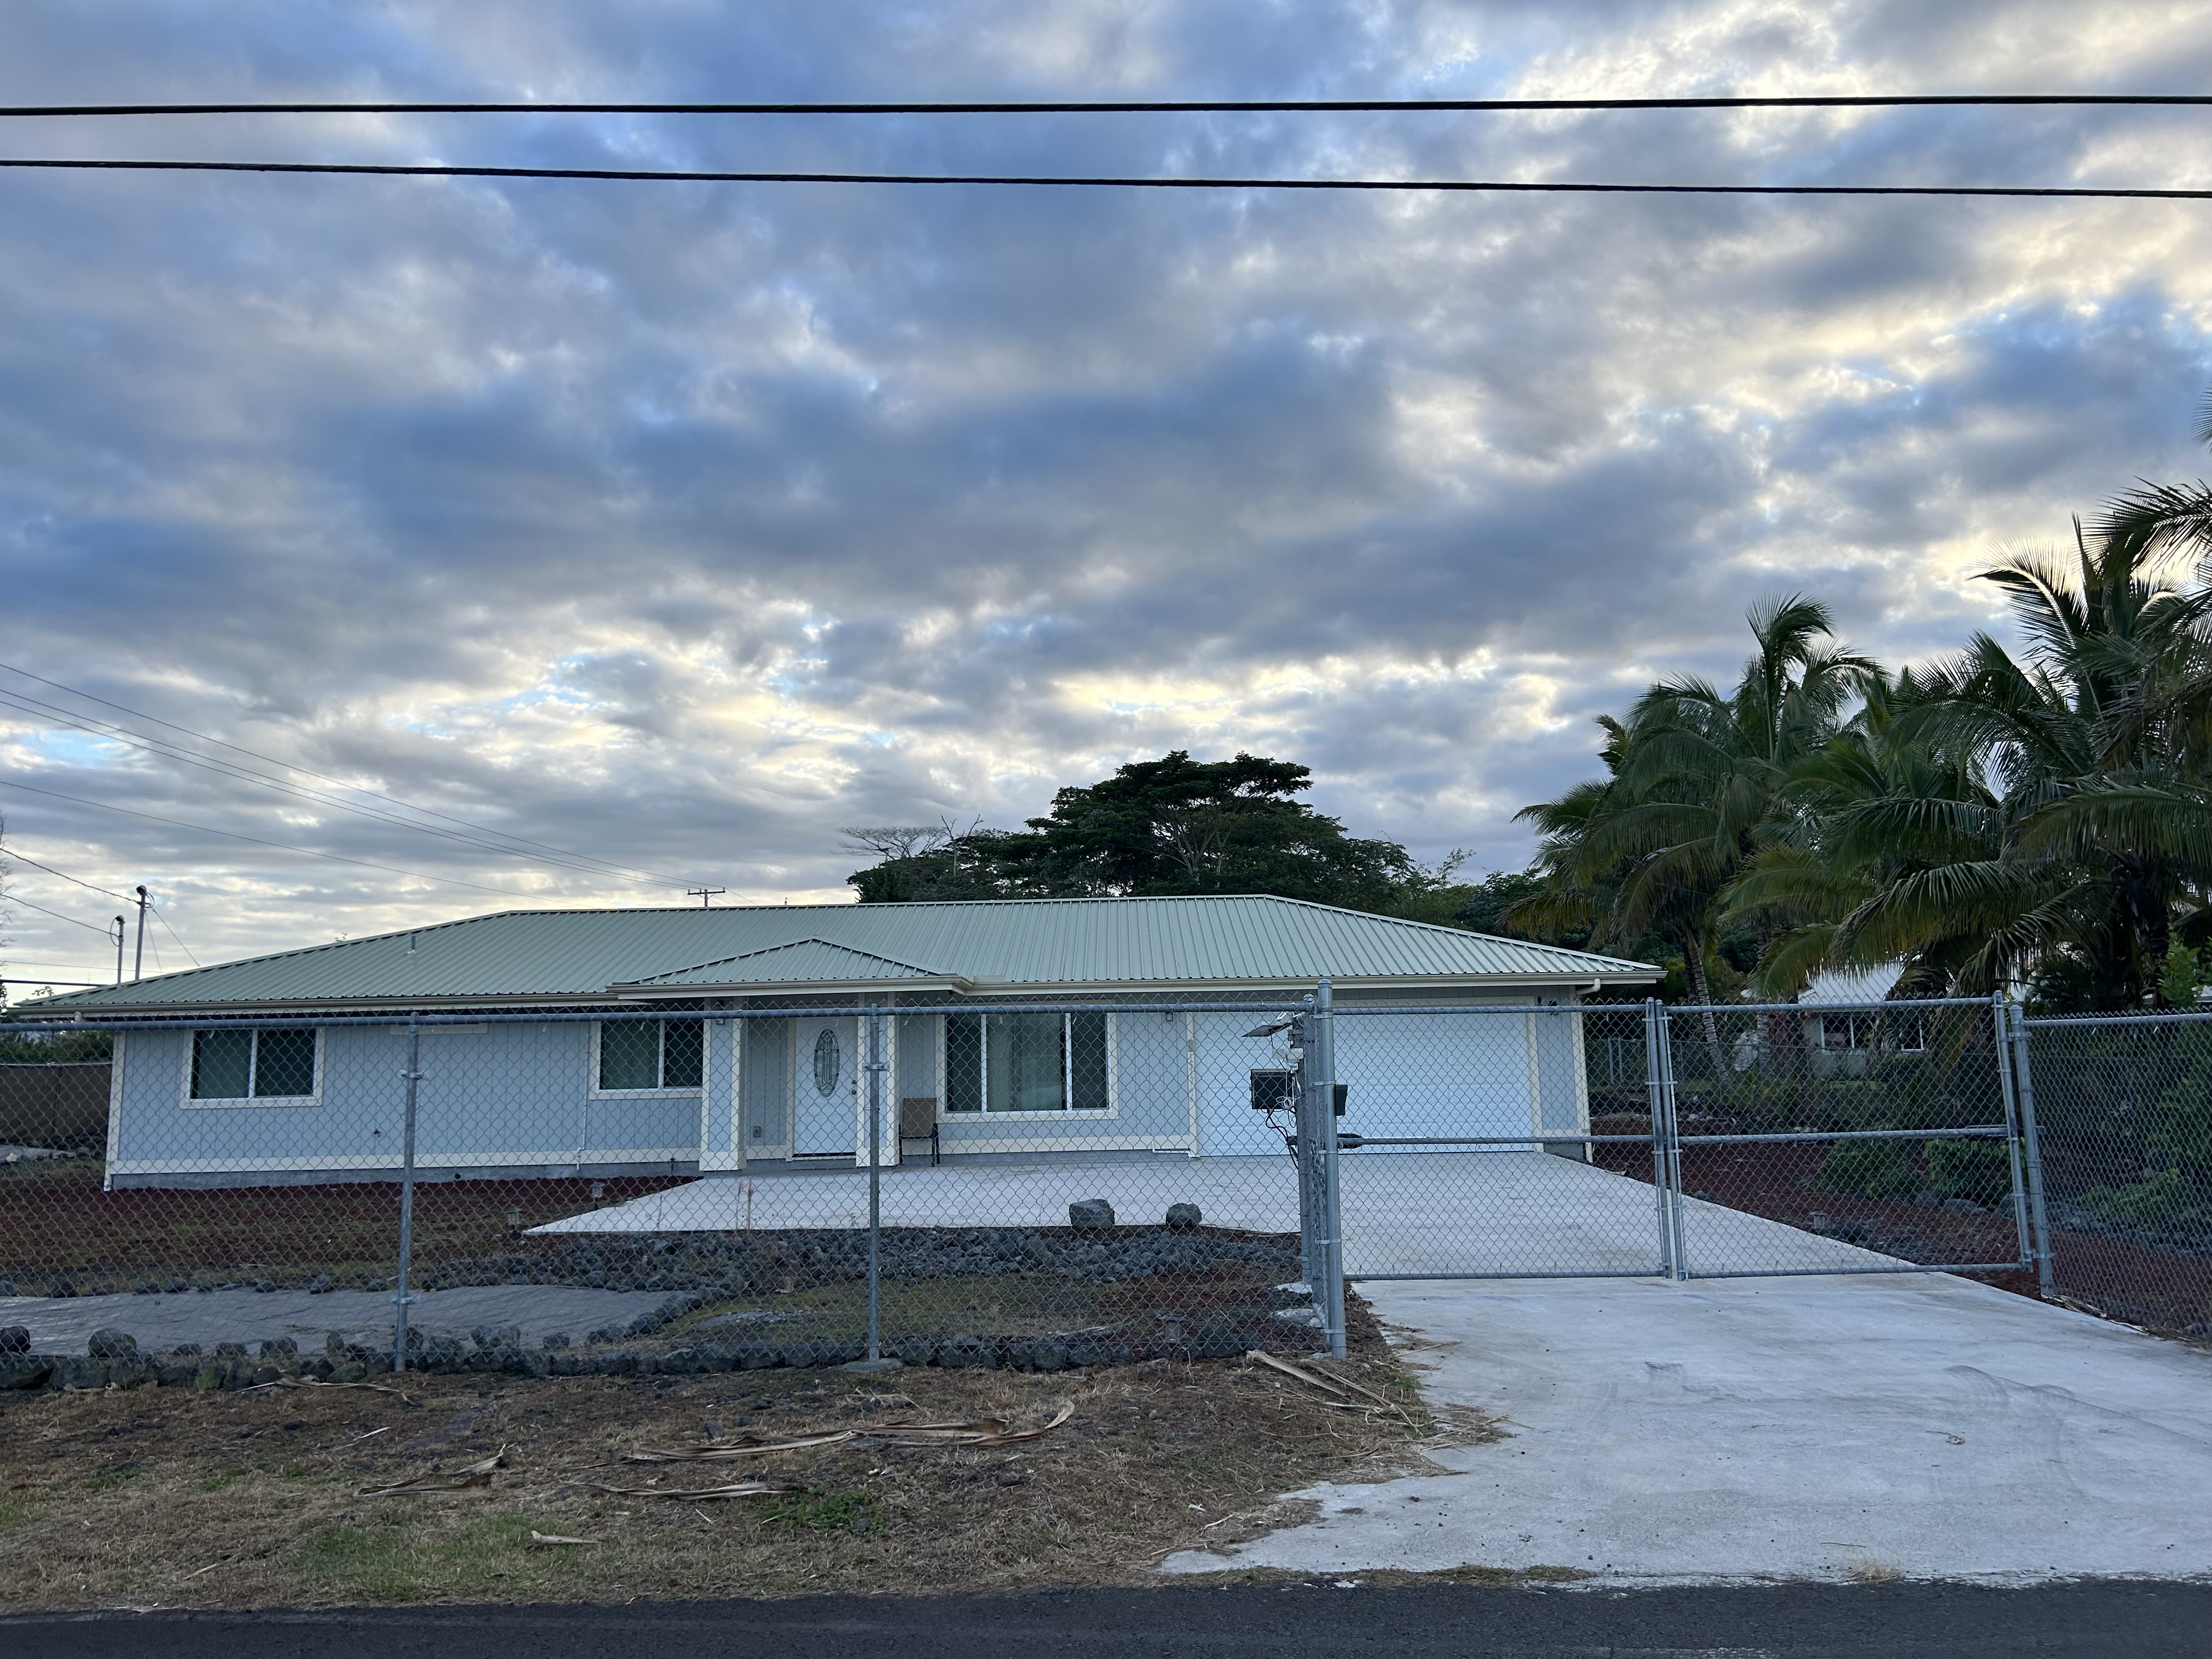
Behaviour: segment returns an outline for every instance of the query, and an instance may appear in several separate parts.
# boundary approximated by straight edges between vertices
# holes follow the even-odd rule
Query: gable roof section
[[[615,986],[614,989],[697,986],[861,984],[879,982],[949,985],[964,989],[966,981],[958,975],[927,969],[813,937]]]
[[[267,956],[46,1000],[38,1006],[72,1014],[258,1007],[550,1005],[724,986],[740,994],[771,985],[899,982],[1064,989],[1306,984],[1324,973],[1345,985],[1649,983],[1659,970],[1635,962],[1270,896],[1188,896],[890,904],[507,912]]]

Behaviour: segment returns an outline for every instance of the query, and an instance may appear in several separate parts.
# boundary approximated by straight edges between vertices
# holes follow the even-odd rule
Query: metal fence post
[[[406,1370],[407,1310],[412,1299],[408,1288],[411,1256],[418,1090],[421,1077],[419,1015],[410,1011],[408,1027],[408,1061],[404,1073],[404,1097],[402,1146],[401,1198],[395,1297],[394,1373]]]
[[[1315,1060],[1313,1049],[1314,996],[1309,994],[1290,1029],[1296,1060],[1294,1072],[1297,1086],[1292,1103],[1295,1136],[1294,1167],[1297,1182],[1301,1275],[1312,1297],[1316,1315],[1322,1314],[1325,1273],[1319,1253],[1322,1230],[1316,1200],[1316,1148],[1318,1132],[1310,1085]]]
[[[883,1010],[871,1006],[864,1015],[866,1124],[868,1147],[868,1284],[866,1358],[846,1368],[866,1374],[895,1369],[900,1362],[883,1358],[880,1341],[880,1152],[883,1121],[883,1079],[887,1071]]]
[[[2023,1010],[2015,1005],[2012,1009],[2013,1052],[2016,1089],[2021,1115],[2029,1208],[2039,1293],[2047,1297],[2056,1297],[2055,1267],[2046,1208],[2030,1061],[2028,1034]]]
[[[2021,1264],[2033,1267],[2037,1256],[2026,1193],[2021,1129],[2014,1079],[2011,1038],[2007,1006],[2002,990],[1991,994],[1991,1013],[1996,1046],[1995,1055],[2006,1126],[2010,1184]]]
[[[1657,1233],[1659,1275],[1669,1279],[1673,1278],[1671,1238],[1666,1197],[1663,1116],[1659,1049],[1662,1039],[1658,1000],[1647,998],[1644,1003],[1647,1104],[1650,1139],[1651,1175],[1655,1201],[1655,1224]]]
[[[1674,1280],[1683,1283],[1690,1277],[1687,1257],[1684,1194],[1682,1138],[1679,1109],[1679,1097],[1671,1040],[1671,1012],[1661,1006],[1660,1050],[1662,1095],[1665,1108],[1668,1170],[1667,1199],[1670,1231],[1670,1259]]]
[[[1316,1133],[1316,1218],[1320,1231],[1318,1255],[1322,1281],[1314,1287],[1331,1354],[1341,1358],[1346,1352],[1345,1296],[1338,1160],[1339,1152],[1334,1110],[1335,1071],[1334,1058],[1333,986],[1326,976],[1319,981],[1309,1032],[1306,1061]]]

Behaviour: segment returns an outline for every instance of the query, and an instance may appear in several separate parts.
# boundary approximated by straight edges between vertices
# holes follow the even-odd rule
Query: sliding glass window
[[[1006,1014],[952,1014],[946,1017],[945,1056],[946,1070],[945,1104],[948,1113],[1103,1113],[1111,1110],[1110,1015],[1103,1012],[1035,1011]]]

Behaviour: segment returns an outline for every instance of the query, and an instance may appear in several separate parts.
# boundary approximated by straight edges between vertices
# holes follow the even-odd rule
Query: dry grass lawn
[[[0,1605],[11,1608],[294,1606],[444,1601],[558,1601],[893,1591],[975,1591],[1138,1582],[1170,1550],[1250,1536],[1297,1516],[1275,1496],[1325,1479],[1421,1467],[1421,1445],[1497,1437],[1480,1418],[1437,1424],[1378,1340],[1342,1370],[1389,1396],[1391,1412],[1334,1410],[1300,1382],[1241,1362],[1159,1362],[1086,1375],[909,1370],[869,1380],[835,1372],[770,1371],[645,1380],[406,1377],[406,1397],[362,1389],[33,1394],[0,1400]],[[1075,1408],[1069,1422],[1042,1438],[999,1448],[840,1446],[721,1462],[623,1463],[623,1452],[770,1431],[1003,1416],[1019,1427],[1044,1421],[1063,1400]],[[360,1488],[465,1467],[505,1448],[507,1460],[487,1486],[449,1494],[361,1498]],[[789,1485],[777,1495],[716,1501],[595,1493],[578,1482],[687,1491],[755,1476]],[[533,1545],[532,1533],[596,1540],[579,1547]]]

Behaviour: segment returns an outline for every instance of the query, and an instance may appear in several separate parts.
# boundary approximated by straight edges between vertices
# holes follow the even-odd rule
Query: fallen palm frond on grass
[[[695,1461],[702,1462],[740,1460],[763,1455],[812,1449],[851,1443],[856,1437],[856,1431],[844,1430],[803,1435],[772,1440],[747,1437],[692,1446],[662,1449],[643,1448],[623,1454],[623,1462],[637,1463]]]
[[[502,1446],[496,1453],[449,1475],[426,1475],[407,1481],[358,1489],[354,1495],[362,1498],[441,1494],[489,1487],[492,1483],[494,1471],[504,1464],[508,1448]]]
[[[714,1500],[764,1496],[784,1496],[802,1489],[791,1482],[746,1481],[706,1488],[672,1488],[621,1486],[599,1482],[571,1482],[574,1489],[626,1498]]]
[[[1418,1430],[1413,1416],[1405,1406],[1364,1385],[1319,1368],[1319,1364],[1302,1365],[1256,1348],[1245,1355],[1248,1362],[1292,1377],[1312,1389],[1337,1397],[1318,1402],[1331,1408],[1353,1412],[1366,1417],[1386,1413],[1411,1430]]]
[[[300,1376],[283,1376],[266,1383],[259,1383],[239,1391],[244,1395],[274,1388],[301,1389],[317,1390],[342,1390],[353,1389],[372,1391],[398,1397],[404,1403],[414,1404],[413,1397],[399,1389],[386,1385],[364,1382],[338,1382]]]
[[[771,1440],[750,1436],[706,1444],[670,1449],[642,1449],[624,1454],[623,1462],[641,1462],[738,1461],[763,1455],[844,1445],[858,1449],[942,1445],[973,1448],[989,1448],[1040,1438],[1066,1423],[1075,1412],[1073,1401],[1063,1401],[1050,1420],[1032,1428],[1015,1431],[1005,1418],[988,1417],[950,1423],[885,1423],[870,1428],[827,1431]]]

